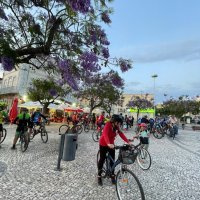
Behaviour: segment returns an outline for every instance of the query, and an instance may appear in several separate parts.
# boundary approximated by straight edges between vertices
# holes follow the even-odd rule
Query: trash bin
[[[70,161],[75,160],[75,156],[77,145],[77,135],[75,134],[67,133],[69,134],[65,134],[65,138],[63,152],[63,158],[61,158],[65,161]]]

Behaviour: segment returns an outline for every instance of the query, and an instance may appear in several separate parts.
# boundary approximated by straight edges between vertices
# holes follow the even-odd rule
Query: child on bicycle
[[[148,150],[149,144],[149,133],[147,129],[147,124],[143,123],[142,122],[139,126],[139,131],[136,135],[136,136],[133,137],[133,141],[134,139],[139,137],[141,143],[143,147],[147,150]]]
[[[119,127],[122,122],[121,118],[117,115],[113,115],[110,121],[106,123],[101,136],[99,142],[100,158],[98,164],[98,184],[101,185],[102,185],[102,180],[101,176],[103,165],[105,161],[107,152],[109,152],[114,161],[115,159],[115,155],[114,142],[117,135],[118,134],[126,143],[130,144],[129,140],[127,139],[125,135],[121,132]],[[112,173],[111,180],[114,185],[115,183],[115,179],[114,170]],[[112,168],[113,163],[110,163]]]

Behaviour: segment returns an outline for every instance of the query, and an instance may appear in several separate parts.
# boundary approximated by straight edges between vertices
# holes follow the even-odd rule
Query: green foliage
[[[5,109],[7,107],[7,103],[6,102],[0,101],[0,107],[1,109]]]
[[[162,108],[158,109],[157,108],[157,112],[161,114],[162,115],[175,115],[175,116],[180,118],[181,117],[185,114],[189,112],[195,115],[199,113],[200,106],[200,102],[190,99],[184,97],[186,96],[182,96],[177,99],[172,99],[165,102],[163,104]]]
[[[54,103],[55,100],[59,98],[65,97],[70,91],[69,88],[64,89],[60,86],[56,84],[53,80],[49,80],[33,79],[31,86],[28,90],[28,98],[33,101],[38,101],[42,104],[44,105],[47,104]],[[54,94],[51,94],[51,90],[53,89],[55,91]]]

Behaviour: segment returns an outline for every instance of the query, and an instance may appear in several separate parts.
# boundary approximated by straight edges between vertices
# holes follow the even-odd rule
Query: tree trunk
[[[43,105],[43,111],[42,111],[44,115],[49,114],[49,107],[48,109],[49,104],[47,103]]]
[[[137,120],[138,122],[139,112],[141,110],[137,109]]]

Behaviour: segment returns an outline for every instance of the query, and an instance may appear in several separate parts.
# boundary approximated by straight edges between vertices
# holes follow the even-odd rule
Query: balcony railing
[[[14,86],[10,87],[8,87],[0,88],[0,94],[14,94],[19,93],[19,91],[18,87]]]

